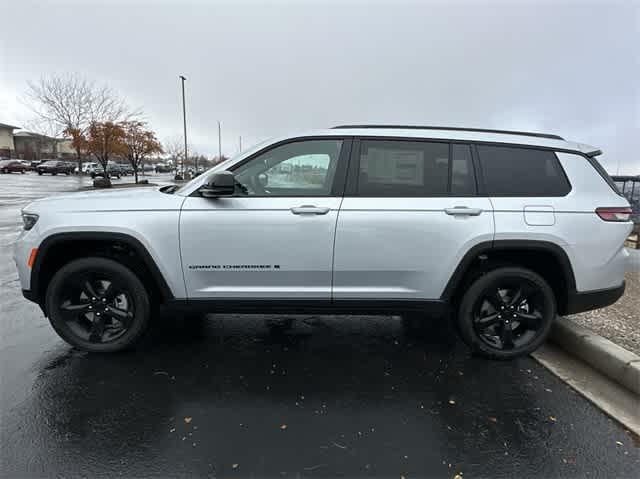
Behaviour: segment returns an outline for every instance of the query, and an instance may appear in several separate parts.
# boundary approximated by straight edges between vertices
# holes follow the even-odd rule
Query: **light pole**
[[[221,147],[221,123],[222,122],[218,121],[218,131],[219,149],[219,156],[218,158],[220,162],[222,158]]]
[[[188,157],[187,142],[187,136],[186,117],[185,94],[185,90],[184,83],[187,77],[180,75],[181,82],[182,86],[183,120],[184,134],[184,158],[182,164],[182,177],[184,180],[184,167]]]

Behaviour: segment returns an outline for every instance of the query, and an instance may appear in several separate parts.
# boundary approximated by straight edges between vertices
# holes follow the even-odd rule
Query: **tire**
[[[43,172],[41,171],[36,172],[39,174],[37,175],[41,175],[39,176],[43,175]]]
[[[508,360],[526,355],[537,349],[547,338],[556,315],[556,302],[554,293],[548,283],[538,274],[530,270],[518,267],[506,267],[493,270],[482,276],[472,283],[462,298],[456,320],[459,332],[464,342],[476,353],[492,359]]]
[[[56,176],[57,174],[57,172],[52,172],[52,174],[51,172],[52,176]]]
[[[3,169],[2,172],[3,174],[7,174],[8,172],[8,170],[7,169]]]
[[[139,278],[128,268],[113,260],[99,257],[87,257],[70,262],[61,268],[54,276],[48,286],[45,299],[49,319],[56,332],[69,344],[79,349],[91,352],[107,353],[121,351],[132,347],[141,337],[148,326],[150,314],[149,295]]]

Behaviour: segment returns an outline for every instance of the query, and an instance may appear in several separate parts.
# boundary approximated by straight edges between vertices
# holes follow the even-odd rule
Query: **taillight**
[[[595,210],[596,213],[602,220],[612,222],[625,222],[629,221],[633,210],[629,207],[600,207]]]

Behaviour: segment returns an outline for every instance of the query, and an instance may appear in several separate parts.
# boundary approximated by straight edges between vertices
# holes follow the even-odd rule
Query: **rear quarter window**
[[[557,158],[553,151],[506,146],[482,145],[476,145],[483,176],[485,189],[488,196],[536,196],[545,197],[564,196],[570,192],[571,187]]]

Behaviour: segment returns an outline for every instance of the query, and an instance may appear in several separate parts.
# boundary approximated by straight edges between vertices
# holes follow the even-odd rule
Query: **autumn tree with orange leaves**
[[[88,131],[88,135],[86,139],[86,147],[88,152],[93,155],[104,170],[104,179],[108,178],[108,164],[110,159],[115,156],[127,156],[127,147],[125,142],[126,134],[121,122],[95,122],[90,125]]]
[[[134,171],[135,179],[135,183],[138,183],[138,171],[145,159],[151,155],[163,153],[163,149],[154,132],[146,129],[146,123],[139,121],[131,121],[122,123],[125,135],[123,140],[126,148],[126,156]]]

